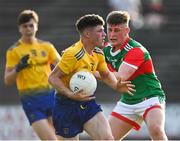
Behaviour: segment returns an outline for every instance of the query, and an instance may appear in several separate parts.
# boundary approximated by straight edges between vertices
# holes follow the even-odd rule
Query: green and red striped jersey
[[[165,100],[165,96],[164,92],[161,87],[161,84],[156,75],[154,69],[151,57],[148,51],[141,44],[134,40],[130,38],[128,38],[122,46],[115,52],[113,52],[113,48],[109,43],[104,49],[104,53],[109,70],[113,72],[115,71],[117,72],[122,62],[124,62],[135,68],[136,69],[135,73],[127,80],[130,80],[135,86],[136,91],[133,96],[124,93],[121,97],[121,101],[128,104],[135,104],[141,102],[146,99],[157,96],[159,97],[160,101],[164,101]]]

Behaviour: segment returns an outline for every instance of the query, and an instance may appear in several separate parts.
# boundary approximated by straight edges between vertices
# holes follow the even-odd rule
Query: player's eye
[[[31,27],[31,28],[35,26],[32,24],[24,24],[23,26],[24,28]]]
[[[113,30],[108,28],[107,31],[110,32]]]

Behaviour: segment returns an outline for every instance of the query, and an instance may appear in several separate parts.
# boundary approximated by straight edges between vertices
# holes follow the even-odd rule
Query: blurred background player
[[[86,15],[77,20],[76,25],[78,31],[80,35],[80,40],[65,50],[60,61],[52,72],[49,77],[49,81],[52,85],[58,92],[56,96],[56,100],[55,107],[53,113],[53,123],[57,133],[58,139],[78,140],[79,134],[84,130],[94,139],[112,140],[113,138],[109,124],[104,115],[100,106],[95,101],[95,96],[88,96],[81,90],[76,92],[72,92],[69,87],[69,82],[72,75],[77,72],[81,70],[86,70],[93,73],[97,70],[99,71],[102,78],[107,85],[118,91],[123,92],[128,92],[130,95],[133,90],[132,86],[129,81],[124,82],[118,81],[112,73],[108,70],[103,53],[101,49],[97,48],[97,46],[102,46],[106,35],[104,31],[104,20],[100,16],[93,14],[89,14],[91,15]]]
[[[111,10],[112,11],[127,11],[129,14],[131,18],[130,25],[133,28],[131,29],[137,30],[135,29],[140,29],[142,28],[144,24],[142,12],[142,5],[141,0],[108,0]]]
[[[129,37],[130,28],[129,27],[129,22],[130,18],[128,13],[125,11],[114,11],[109,13],[106,20],[107,24],[107,31],[108,39],[111,45],[109,45],[104,48],[104,52],[106,60],[108,67],[115,75],[117,79],[120,78],[124,81],[129,80],[135,85],[136,91],[133,96],[125,94],[122,95],[120,100],[115,107],[109,118],[109,122],[112,130],[113,135],[116,140],[122,139],[130,132],[132,128],[139,129],[142,121],[144,120],[149,132],[150,136],[152,140],[168,140],[164,130],[165,118],[165,96],[164,92],[161,87],[160,81],[158,80],[156,75],[154,69],[151,57],[149,53],[141,44]]]
[[[38,16],[36,12],[31,10],[23,10],[18,17],[18,27],[21,34],[21,38],[11,47],[7,50],[5,74],[4,78],[5,80],[5,84],[9,85],[14,83],[16,80],[17,89],[18,89],[23,108],[26,115],[35,132],[36,132],[40,139],[45,140],[55,140],[56,138],[52,124],[52,110],[54,103],[54,91],[48,83],[48,76],[51,70],[50,64],[56,65],[60,58],[59,54],[51,43],[40,40],[36,38],[36,33],[38,29],[38,24],[39,20]]]

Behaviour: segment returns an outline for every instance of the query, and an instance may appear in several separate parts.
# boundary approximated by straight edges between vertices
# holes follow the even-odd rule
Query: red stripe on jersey
[[[144,52],[139,48],[134,48],[129,51],[127,53],[124,57],[124,61],[128,63],[129,64],[134,65],[132,66],[137,66],[137,69],[144,61]]]
[[[153,64],[151,59],[145,61],[144,58],[144,52],[139,48],[135,48],[131,49],[126,55],[125,54],[124,61],[127,63],[137,67],[138,68],[135,72],[128,80],[131,80],[140,75],[145,74],[149,74],[154,72],[154,69]]]
[[[107,65],[108,69],[112,72],[113,72],[117,71],[110,65],[112,64],[107,63]]]
[[[141,64],[137,70],[135,72],[128,80],[131,80],[135,78],[140,75],[145,74],[150,74],[154,72],[154,68],[152,62],[152,60],[150,59]]]
[[[122,50],[128,42],[129,42],[130,38],[127,38],[123,44],[118,48],[121,50]]]

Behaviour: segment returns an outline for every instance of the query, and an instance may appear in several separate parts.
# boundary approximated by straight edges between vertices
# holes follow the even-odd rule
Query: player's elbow
[[[53,75],[51,73],[48,78],[49,85],[50,83],[52,86],[53,80]]]
[[[13,84],[13,82],[8,79],[9,78],[4,77],[4,81],[5,85],[9,86]]]

